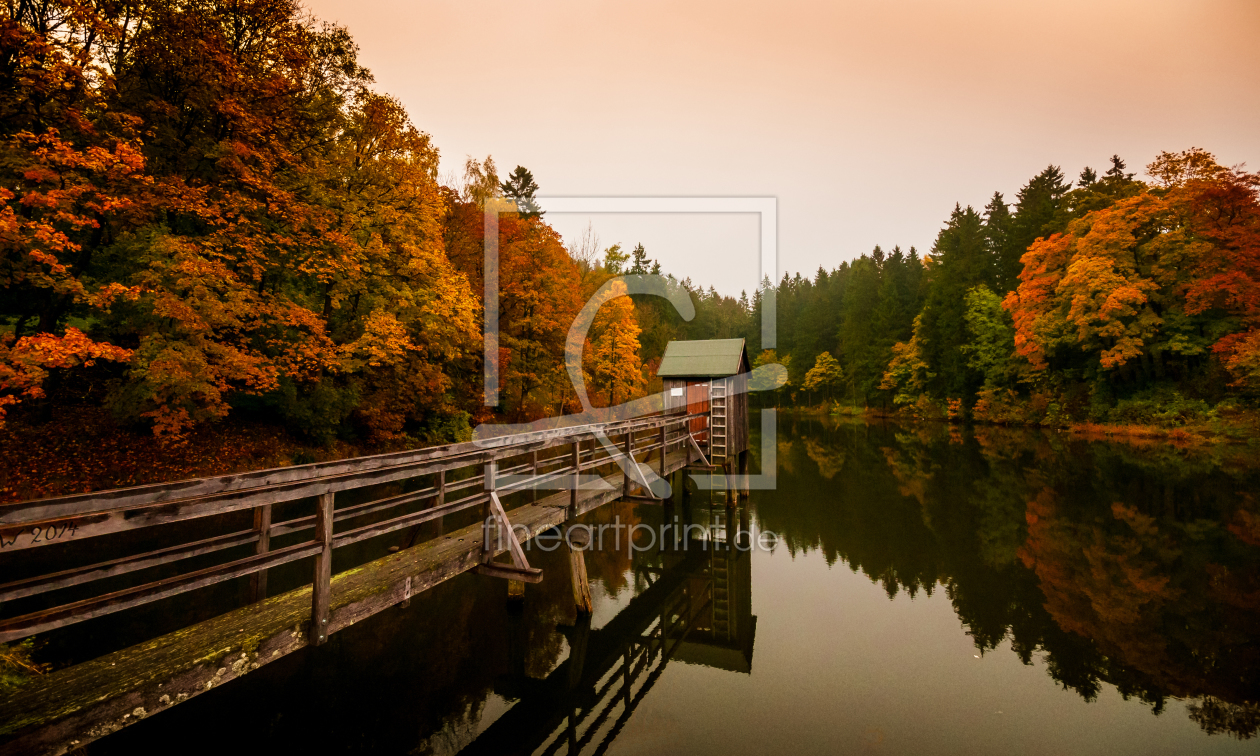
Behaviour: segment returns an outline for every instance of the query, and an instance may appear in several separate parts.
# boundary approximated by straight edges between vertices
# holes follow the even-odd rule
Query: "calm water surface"
[[[509,608],[505,582],[470,574],[340,633],[325,647],[306,650],[94,744],[90,753],[220,753],[246,742],[272,752],[721,754],[1224,754],[1257,752],[1260,692],[1260,475],[1254,448],[1204,452],[1073,440],[1059,433],[864,424],[780,417],[776,442],[778,484],[732,510],[706,491],[673,508],[622,503],[606,507],[591,523],[698,524],[706,529],[639,551],[610,541],[587,555],[597,611],[588,622],[577,621],[567,580],[567,555],[530,550],[548,578],[528,589],[522,606]],[[775,547],[741,552],[720,545],[741,523],[754,533],[777,533]],[[652,545],[643,527],[637,543]]]

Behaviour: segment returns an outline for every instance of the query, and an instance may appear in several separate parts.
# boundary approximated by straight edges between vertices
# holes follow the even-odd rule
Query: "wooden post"
[[[660,448],[659,475],[663,480],[666,476],[667,448],[667,430],[666,426],[662,425],[659,432]]]
[[[271,526],[271,504],[265,504],[254,508],[253,530],[258,533],[258,540],[255,545],[255,554],[264,554],[269,552],[269,541]],[[250,577],[250,603],[256,602],[266,598],[267,588],[267,570],[263,569],[252,573]]]
[[[623,495],[629,495],[631,490],[631,479],[628,470],[630,465],[635,464],[633,456],[633,431],[628,430],[625,435],[624,447],[625,447],[626,466],[623,470]]]
[[[441,507],[445,504],[446,494],[446,470],[438,471],[436,507]],[[444,533],[444,518],[439,517],[435,522],[438,537]]]
[[[330,593],[334,494],[330,492],[319,496],[316,511],[316,529],[315,540],[322,550],[315,555],[312,597],[312,620],[309,638],[310,645],[321,645],[327,641],[330,609]]]
[[[585,550],[589,545],[589,531],[583,528],[572,531],[566,536],[570,542],[569,551],[571,570],[571,580],[576,609],[580,616],[592,614],[593,604],[584,557]]]
[[[532,503],[536,504],[538,500],[538,480],[537,482],[539,467],[539,452],[535,450],[532,454],[532,476],[534,479],[531,484],[532,494]],[[523,592],[523,583],[521,588]]]
[[[746,450],[739,454],[739,484],[744,497],[748,498],[750,494],[748,475],[750,452]]]
[[[495,545],[491,545],[490,524],[491,520],[492,504],[489,496],[482,508],[482,550],[483,562],[489,561],[495,553]],[[491,459],[485,464],[484,473],[483,488],[487,493],[496,491],[497,460]],[[495,541],[498,541],[498,522],[495,520]]]
[[[624,699],[623,705],[627,711],[630,709],[632,701],[632,679],[631,672],[633,655],[632,654],[632,648],[627,648],[624,654],[622,668]]]
[[[573,481],[570,496],[570,510],[567,517],[572,518],[577,516],[577,505],[580,482],[581,446],[581,440],[576,440],[573,445],[572,450]]]
[[[590,632],[590,615],[580,613],[569,637],[570,650],[568,660],[568,690],[575,690],[581,682]],[[570,753],[575,753],[577,749],[573,749]]]
[[[445,502],[445,470],[437,472],[437,478],[435,486],[437,493],[435,503],[428,508],[441,507]],[[415,545],[419,534],[424,525],[422,523],[412,528],[411,534],[405,548],[410,548]],[[439,537],[443,532],[443,518],[440,517],[435,520],[436,526],[436,533]],[[394,551],[398,547],[391,547],[390,551]],[[405,603],[409,606],[409,600]]]

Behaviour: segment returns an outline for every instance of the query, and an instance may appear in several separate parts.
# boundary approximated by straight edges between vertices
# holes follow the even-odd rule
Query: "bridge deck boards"
[[[32,680],[9,693],[0,703],[0,754],[65,753],[306,646],[311,606],[310,585],[241,608],[138,645]],[[481,559],[481,525],[475,524],[335,575],[331,581],[330,632],[335,632],[475,567]],[[569,519],[570,491],[561,491],[508,512],[513,526],[522,531],[521,542]],[[577,499],[576,514],[588,512],[622,497],[622,474],[619,470],[603,478],[606,488],[599,484],[584,486]],[[688,450],[669,453],[665,470],[669,474],[686,466],[692,455]]]

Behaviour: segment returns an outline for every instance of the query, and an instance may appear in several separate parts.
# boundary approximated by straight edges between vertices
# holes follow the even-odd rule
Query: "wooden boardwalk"
[[[648,484],[648,465],[634,460],[642,453],[652,457],[651,474],[664,478],[704,457],[688,430],[689,416],[654,416],[600,427],[557,430],[504,441],[496,448],[465,444],[393,455],[20,504],[0,508],[0,538],[21,549],[39,548],[30,535],[49,526],[102,536],[231,512],[253,513],[254,528],[30,577],[0,586],[0,597],[26,596],[110,578],[136,570],[246,545],[255,555],[4,620],[0,624],[6,640],[150,602],[216,582],[251,575],[253,589],[266,590],[266,569],[294,560],[314,558],[312,584],[250,604],[131,647],[29,681],[0,701],[0,754],[65,753],[285,656],[468,570],[526,581],[539,578],[524,562],[519,544]],[[478,516],[475,522],[334,575],[330,573],[332,549],[467,512]],[[418,479],[430,475],[432,486],[334,509],[333,493]],[[271,505],[310,497],[315,513],[271,523]],[[304,529],[316,531],[313,539],[270,549],[272,539]],[[580,475],[581,486],[543,496],[532,486],[575,480]],[[473,467],[485,468],[485,475],[447,480],[448,471]],[[489,539],[483,521],[515,535],[514,539]],[[339,531],[336,526],[372,514],[378,521]],[[617,448],[590,440],[622,435]],[[482,489],[452,502],[446,496],[471,488]],[[525,498],[503,511],[500,497]],[[511,563],[491,562],[498,554],[515,552]],[[633,461],[608,475],[598,472],[620,462]]]

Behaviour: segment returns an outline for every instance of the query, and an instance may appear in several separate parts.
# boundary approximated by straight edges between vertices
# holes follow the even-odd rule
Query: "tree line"
[[[0,414],[36,422],[69,405],[105,406],[118,423],[179,443],[196,427],[231,416],[271,419],[320,442],[347,435],[377,443],[466,439],[471,423],[502,417],[521,420],[581,409],[564,368],[566,334],[585,300],[618,272],[646,271],[646,251],[568,249],[533,201],[539,185],[523,166],[501,180],[492,159],[466,161],[463,176],[438,177],[439,153],[397,100],[376,90],[346,29],[314,20],[293,0],[11,1],[0,12]],[[642,353],[660,355],[663,335],[651,312],[620,296],[600,309],[589,331],[583,368],[593,402],[617,403],[648,389]],[[481,391],[485,209],[498,203],[499,239],[501,402],[486,409]]]
[[[582,409],[564,366],[568,332],[586,300],[620,274],[662,272],[643,247],[602,246],[592,232],[566,243],[539,212],[533,173],[519,166],[504,180],[491,159],[466,161],[462,175],[439,177],[439,152],[396,99],[376,90],[346,29],[310,18],[294,0],[47,0],[10,0],[0,16],[0,412],[37,423],[62,406],[106,407],[116,422],[179,443],[197,426],[234,416],[270,419],[320,442],[347,435],[377,443],[465,439],[472,423],[500,418],[520,421]],[[838,399],[856,407],[931,409],[1026,421],[1110,412],[1146,398],[1177,411],[1252,395],[1260,386],[1260,251],[1256,176],[1195,150],[1158,156],[1141,182],[1116,157],[1105,175],[1086,169],[1073,187],[1053,165],[1029,181],[1010,205],[997,193],[982,212],[957,206],[928,253],[880,248],[809,278],[788,275],[737,298],[669,277],[696,305],[690,322],[659,297],[613,297],[593,318],[583,351],[583,376],[593,404],[614,404],[659,388],[654,372],[668,340],[744,337],[757,363],[779,362],[789,369],[780,400]],[[499,405],[485,408],[481,389],[485,210],[499,208]],[[762,350],[759,324],[771,301],[776,304],[778,342]]]
[[[1073,185],[1054,164],[1027,181],[1011,204],[997,191],[982,211],[956,205],[927,255],[879,248],[828,271],[820,267],[813,279],[787,275],[774,286],[778,319],[777,350],[763,352],[756,361],[784,363],[791,377],[783,392],[808,402],[828,398],[857,406],[1033,423],[1071,420],[1186,421],[1252,401],[1260,386],[1260,175],[1222,166],[1204,149],[1161,154],[1147,166],[1148,181],[1137,180],[1117,155],[1103,175],[1087,167]],[[757,330],[748,325],[741,329],[756,346]]]

